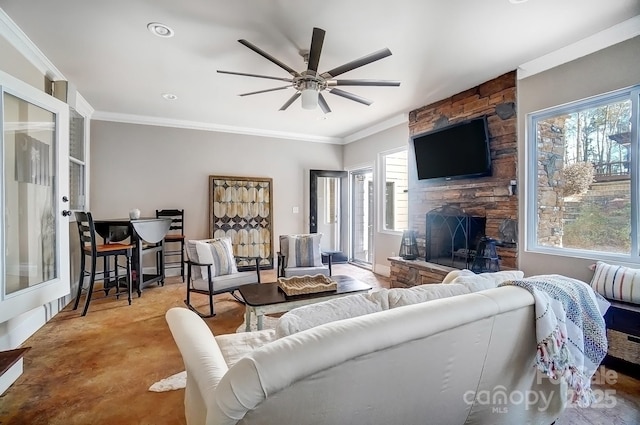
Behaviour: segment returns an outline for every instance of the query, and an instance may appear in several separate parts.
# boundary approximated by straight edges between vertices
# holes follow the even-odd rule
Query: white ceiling
[[[225,130],[276,135],[311,140],[341,142],[346,137],[385,120],[393,121],[412,110],[449,96],[514,69],[527,62],[585,38],[640,14],[640,0],[532,0],[516,5],[507,0],[326,0],[319,2],[292,0],[111,0],[105,1],[69,0],[0,0],[0,7],[96,110],[97,118],[136,122],[145,120]],[[288,78],[287,72],[236,41],[244,38],[300,72],[307,68],[298,52],[309,48],[313,26],[327,30],[318,71],[323,72],[388,46],[393,55],[339,76],[345,78],[401,80],[401,87],[345,87],[351,92],[375,101],[370,107],[330,94],[324,95],[333,112],[325,116],[320,110],[302,110],[299,100],[285,111],[278,110],[294,92],[293,88],[240,98],[237,94],[286,85],[278,81],[221,74],[218,69]],[[163,22],[175,31],[173,38],[163,39],[152,35],[146,28],[149,22]],[[163,100],[161,93],[174,93],[179,100]]]

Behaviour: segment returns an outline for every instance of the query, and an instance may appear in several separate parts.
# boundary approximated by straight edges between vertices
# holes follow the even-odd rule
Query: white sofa
[[[564,408],[566,388],[539,376],[533,366],[536,352],[533,298],[529,292],[519,287],[509,286],[472,293],[458,285],[424,285],[431,287],[447,287],[448,297],[414,304],[409,303],[425,298],[416,288],[410,296],[392,289],[369,295],[346,297],[294,310],[282,316],[278,335],[272,330],[218,336],[214,337],[205,322],[187,309],[173,308],[166,315],[173,336],[182,354],[188,376],[185,397],[185,411],[188,424],[450,424],[552,424]],[[304,311],[329,311],[337,303],[353,302],[353,297],[366,301],[359,314],[366,310],[377,311],[312,327],[304,323],[296,330],[295,317],[304,317]],[[392,308],[404,295],[409,305]]]

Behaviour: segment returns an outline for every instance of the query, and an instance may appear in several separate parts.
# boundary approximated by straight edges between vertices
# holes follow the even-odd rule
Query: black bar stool
[[[126,273],[125,280],[127,289],[129,306],[131,303],[132,287],[131,264],[132,251],[134,246],[130,244],[113,243],[97,245],[95,228],[92,216],[90,212],[75,212],[76,221],[79,234],[81,254],[79,283],[78,284],[78,290],[73,309],[76,310],[80,300],[84,285],[84,278],[89,275],[90,279],[83,311],[82,316],[86,315],[94,290],[94,285],[96,281],[103,281],[103,288],[99,290],[104,291],[107,297],[112,286],[115,286],[116,293],[112,295],[117,298],[121,295],[120,290],[120,280],[118,274],[118,256],[123,255],[126,257]],[[96,265],[98,257],[106,259],[113,256],[114,258],[114,266],[113,270],[109,270],[109,261],[104,261],[105,269],[101,272],[96,272]],[[89,271],[85,270],[86,262],[86,257],[91,257],[91,268]]]
[[[165,245],[164,256],[164,265],[165,269],[172,268],[180,268],[180,273],[183,282],[185,281],[184,272],[185,259],[184,252],[185,245],[184,226],[184,209],[164,209],[162,210],[156,210],[156,218],[171,218],[172,222],[168,232],[165,236],[164,241]],[[179,248],[175,245],[179,243]],[[176,259],[179,255],[180,259]]]

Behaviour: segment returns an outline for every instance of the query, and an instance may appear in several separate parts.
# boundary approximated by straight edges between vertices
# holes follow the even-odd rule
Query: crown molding
[[[408,114],[402,113],[366,128],[359,131],[353,133],[343,138],[343,144],[347,144],[361,139],[383,131],[401,124],[408,122]]]
[[[53,80],[67,80],[64,76],[44,54],[27,36],[4,11],[0,7],[0,34],[20,53],[35,67],[44,75]]]
[[[153,117],[129,114],[124,114],[101,111],[95,111],[91,118],[95,120],[135,124],[178,128],[228,133],[249,135],[263,137],[268,137],[293,140],[305,141],[317,143],[339,144],[343,144],[343,139],[335,137],[318,136],[314,135],[297,133],[283,132],[260,129],[250,128],[183,120]]]
[[[517,79],[523,79],[555,67],[595,52],[640,35],[640,15],[636,16],[574,43],[518,66]]]
[[[92,116],[95,110],[78,91],[76,97],[76,102],[75,109],[88,119],[92,119]]]

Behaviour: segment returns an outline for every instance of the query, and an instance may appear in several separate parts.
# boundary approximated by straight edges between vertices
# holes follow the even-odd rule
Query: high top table
[[[105,240],[105,243],[118,242],[130,237],[134,246],[133,263],[132,267],[136,274],[136,284],[138,295],[140,297],[142,289],[152,283],[157,282],[164,283],[165,274],[164,276],[163,252],[164,246],[163,241],[165,236],[169,230],[172,220],[169,218],[155,218],[149,218],[131,219],[127,218],[117,219],[106,219],[94,220],[96,232]],[[160,252],[157,265],[158,273],[151,275],[143,275],[143,253]],[[149,245],[148,249],[144,247],[145,243]]]
[[[283,291],[279,288],[277,283],[267,283],[249,284],[240,286],[239,291],[245,302],[245,320],[246,326],[245,330],[249,333],[251,325],[251,313],[255,314],[257,318],[257,330],[263,330],[263,318],[265,314],[286,312],[298,307],[345,296],[369,291],[373,288],[367,284],[349,276],[341,275],[336,275],[329,278],[337,283],[337,290],[317,293],[292,296],[286,296]]]

